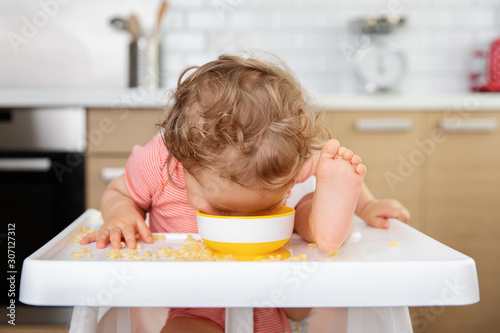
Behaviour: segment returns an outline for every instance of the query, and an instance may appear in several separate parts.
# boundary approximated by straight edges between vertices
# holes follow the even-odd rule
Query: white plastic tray
[[[325,262],[326,255],[318,249],[309,249],[306,243],[297,235],[293,235],[289,249],[294,256],[306,252],[310,261],[298,262],[287,261],[273,262],[177,262],[160,256],[159,260],[134,261],[129,259],[108,259],[105,253],[112,248],[96,250],[95,243],[85,246],[95,254],[93,258],[72,259],[71,251],[78,252],[82,246],[71,243],[71,238],[83,225],[98,230],[102,222],[99,211],[88,210],[52,240],[25,260],[21,277],[20,300],[24,303],[34,305],[89,306],[240,307],[360,307],[385,306],[464,305],[479,301],[478,281],[474,260],[432,239],[399,221],[393,220],[390,230],[376,229],[366,226],[363,221],[356,219],[354,232],[350,240],[340,248],[340,254]],[[152,250],[169,245],[176,249],[184,242],[187,234],[165,234],[166,240],[144,245],[143,251]],[[389,245],[389,241],[398,241],[400,245],[395,247]],[[200,239],[195,233],[192,237]]]

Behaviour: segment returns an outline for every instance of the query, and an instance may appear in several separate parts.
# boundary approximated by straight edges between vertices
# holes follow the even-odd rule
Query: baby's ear
[[[297,183],[299,183],[303,182],[309,178],[313,173],[314,169],[314,158],[312,158],[308,160],[300,171],[297,179]]]

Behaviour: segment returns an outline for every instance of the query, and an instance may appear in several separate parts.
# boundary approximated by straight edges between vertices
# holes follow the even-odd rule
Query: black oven
[[[7,304],[14,296],[18,306],[19,284],[23,260],[47,242],[84,212],[84,166],[85,134],[85,110],[80,108],[55,108],[53,109],[0,109],[0,211],[3,223],[1,235],[2,251],[6,256],[2,261],[2,269],[7,275],[16,277],[15,294],[3,292],[2,303]],[[13,290],[9,280],[4,280],[4,291]],[[18,312],[18,320],[23,322],[22,314]]]

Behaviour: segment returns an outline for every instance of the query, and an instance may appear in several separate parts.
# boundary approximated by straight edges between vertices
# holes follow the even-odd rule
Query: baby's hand
[[[386,199],[382,200],[374,199],[366,204],[358,215],[360,217],[369,225],[373,227],[380,228],[389,228],[390,224],[388,220],[390,218],[398,219],[406,223],[410,217],[410,213],[399,201],[391,199]]]
[[[105,248],[108,243],[111,243],[112,249],[120,249],[120,244],[123,236],[129,249],[136,249],[136,241],[135,236],[136,231],[146,243],[153,243],[153,238],[150,230],[142,217],[135,217],[136,219],[131,218],[131,216],[115,216],[103,224],[99,231],[94,232],[87,235],[80,241],[81,246],[93,242],[97,242],[96,248],[100,249]]]

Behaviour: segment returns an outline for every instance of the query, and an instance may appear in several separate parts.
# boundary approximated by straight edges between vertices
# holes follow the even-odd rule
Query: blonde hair
[[[229,55],[222,55],[216,60],[199,67],[195,66],[186,69],[181,75],[172,96],[173,101],[161,126],[163,130],[163,140],[170,154],[168,165],[174,156],[187,171],[193,174],[200,170],[207,170],[242,186],[257,189],[277,189],[294,183],[300,171],[315,149],[320,149],[324,131],[317,121],[317,116],[308,103],[305,92],[283,62],[278,65],[255,59]],[[184,76],[192,69],[196,70],[183,80]]]

